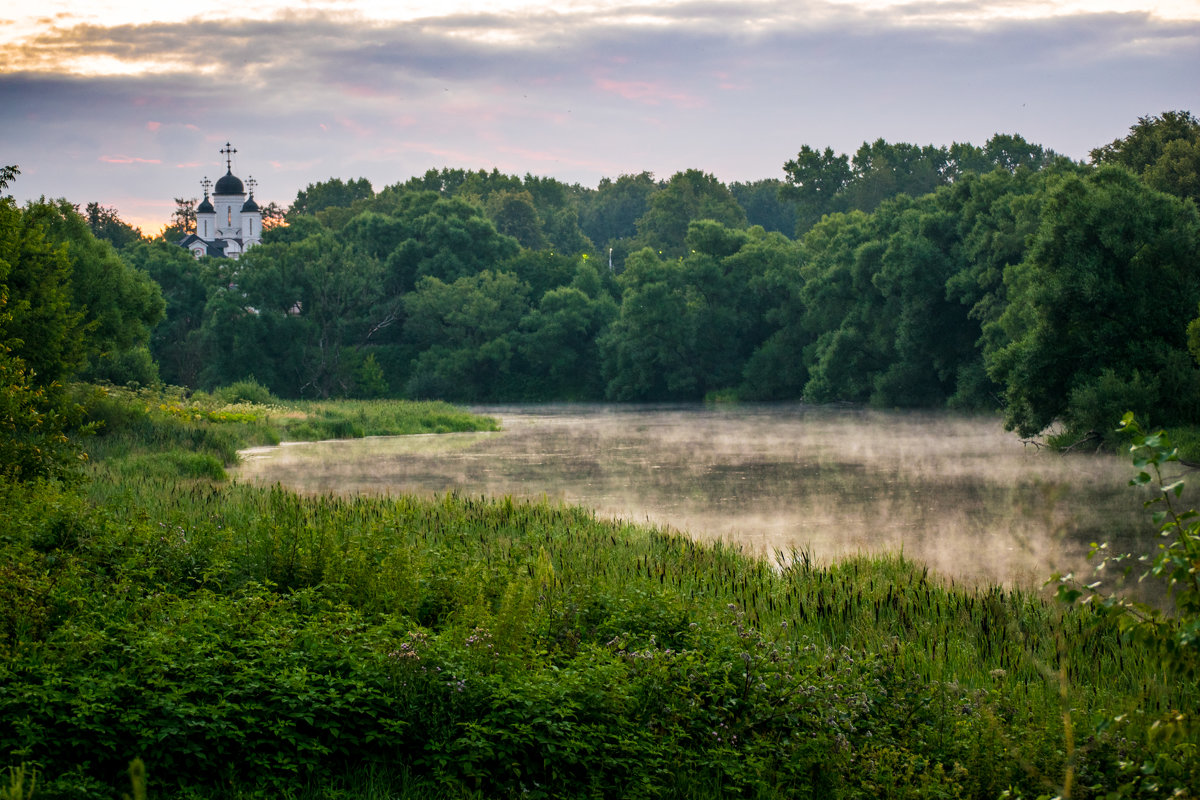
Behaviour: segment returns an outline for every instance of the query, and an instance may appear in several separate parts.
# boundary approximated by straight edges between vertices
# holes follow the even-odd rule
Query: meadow
[[[1196,681],[1143,639],[1125,636],[1113,615],[1091,605],[1064,605],[1031,590],[951,586],[928,568],[894,554],[818,563],[803,551],[779,551],[766,558],[720,542],[699,542],[666,528],[628,524],[560,503],[466,497],[301,495],[278,486],[243,486],[224,475],[238,448],[294,436],[491,428],[495,424],[438,404],[279,405],[268,398],[181,396],[92,390],[86,404],[100,429],[88,445],[91,466],[81,483],[2,484],[0,508],[0,748],[11,770],[0,796],[245,798],[622,797],[888,798],[1185,797],[1200,794],[1200,759],[1190,718],[1200,702]]]

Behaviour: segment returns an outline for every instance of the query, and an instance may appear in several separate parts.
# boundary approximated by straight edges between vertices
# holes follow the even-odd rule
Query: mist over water
[[[1085,558],[1089,542],[1111,540],[1129,549],[1153,535],[1139,495],[1127,485],[1133,471],[1127,459],[1112,455],[1078,454],[1063,456],[1025,445],[994,417],[782,406],[712,408],[697,406],[561,406],[472,408],[501,420],[503,432],[393,437],[295,444],[245,451],[237,476],[242,482],[279,483],[303,492],[459,494],[546,499],[591,507],[599,514],[674,528],[699,539],[723,539],[764,554],[806,548],[818,562],[857,552],[898,551],[957,581],[1039,585],[1055,570],[1089,572]]]

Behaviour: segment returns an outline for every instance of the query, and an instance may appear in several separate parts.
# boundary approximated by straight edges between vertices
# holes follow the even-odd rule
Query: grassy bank
[[[115,797],[130,788],[125,768],[135,756],[147,764],[150,797],[835,797],[1103,797],[1123,787],[1131,797],[1198,791],[1196,738],[1178,724],[1169,737],[1160,721],[1200,703],[1196,684],[1165,674],[1159,662],[1088,608],[1070,611],[1018,591],[949,588],[914,564],[892,556],[817,566],[795,552],[770,565],[729,547],[701,545],[671,532],[599,520],[583,509],[500,500],[312,497],[235,484],[181,461],[185,446],[223,465],[229,448],[281,436],[273,412],[145,404],[146,396],[110,396],[106,436],[95,440],[93,479],[78,490],[45,483],[0,489],[0,754],[39,773],[35,797]]]

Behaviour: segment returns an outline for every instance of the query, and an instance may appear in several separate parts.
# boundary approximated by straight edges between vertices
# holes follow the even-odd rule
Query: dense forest
[[[1140,118],[1126,136],[1092,151],[1088,163],[1077,163],[1015,135],[996,135],[982,146],[865,142],[852,156],[803,146],[779,178],[727,185],[697,169],[658,179],[649,173],[606,178],[593,189],[540,177],[443,168],[376,191],[366,178],[310,183],[244,258],[195,260],[172,243],[195,219],[186,200],[160,238],[143,239],[111,210],[92,203],[82,213],[66,201],[3,206],[0,260],[22,266],[7,277],[10,351],[45,381],[69,377],[208,389],[251,378],[281,398],[400,397],[474,402],[575,400],[696,401],[711,398],[868,403],[876,406],[1001,409],[1010,427],[1031,436],[1053,425],[1064,438],[1110,430],[1125,409],[1158,426],[1200,421],[1200,323],[1194,323],[1200,301],[1200,122],[1187,111]]]

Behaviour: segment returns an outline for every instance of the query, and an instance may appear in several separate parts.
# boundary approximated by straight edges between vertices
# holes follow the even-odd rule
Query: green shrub
[[[269,389],[252,378],[248,378],[213,390],[212,395],[219,402],[228,405],[247,403],[263,405],[272,405],[278,402]]]

